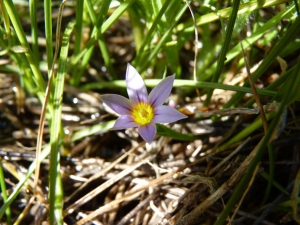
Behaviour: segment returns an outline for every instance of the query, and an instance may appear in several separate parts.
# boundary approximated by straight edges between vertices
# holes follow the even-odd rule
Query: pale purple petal
[[[169,106],[162,105],[155,108],[155,115],[152,122],[155,123],[169,123],[186,118],[187,118],[187,116],[181,113],[177,110]]]
[[[128,115],[123,115],[119,117],[116,121],[112,129],[117,130],[119,130],[129,128],[137,127],[138,125],[133,121],[132,116]]]
[[[143,80],[139,74],[134,67],[129,64],[127,65],[126,78],[126,82],[127,90],[129,98],[133,104],[135,104],[141,102],[147,102],[148,98],[148,94]]]
[[[117,113],[121,115],[129,114],[131,110],[131,106],[132,108],[130,101],[126,98],[122,96],[114,94],[103,94],[105,95],[101,95],[100,98],[105,104]]]
[[[145,126],[140,126],[138,127],[138,131],[141,136],[146,142],[151,143],[153,140],[155,136],[156,132],[156,125],[153,123],[151,123]]]
[[[149,103],[154,107],[162,105],[166,100],[170,94],[173,84],[175,78],[175,74],[164,79],[150,92],[149,97]]]

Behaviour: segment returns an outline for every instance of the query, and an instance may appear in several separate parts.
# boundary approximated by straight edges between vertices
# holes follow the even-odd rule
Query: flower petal
[[[140,102],[147,102],[148,98],[148,94],[143,80],[139,74],[134,67],[129,64],[127,65],[126,78],[126,82],[127,90],[129,97],[129,98],[133,104],[139,103]]]
[[[155,115],[152,121],[154,123],[169,123],[186,118],[188,117],[177,110],[169,106],[162,105],[155,108]]]
[[[150,92],[149,97],[149,103],[154,107],[162,105],[168,97],[169,96],[173,86],[174,78],[175,80],[175,74],[164,79]]]
[[[130,101],[126,98],[122,96],[114,94],[103,94],[105,95],[101,95],[100,98],[104,103],[117,113],[121,115],[129,114],[131,110],[131,106],[132,108]]]
[[[155,136],[156,132],[156,125],[153,123],[151,123],[145,126],[140,126],[138,127],[138,131],[141,136],[146,142],[151,143],[153,140]]]
[[[130,115],[123,115],[119,117],[116,121],[112,129],[117,130],[119,130],[129,128],[137,127],[138,125],[135,123]]]

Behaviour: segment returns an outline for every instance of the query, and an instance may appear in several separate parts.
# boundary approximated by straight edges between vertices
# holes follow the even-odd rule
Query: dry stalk
[[[257,92],[256,89],[254,82],[252,78],[250,70],[247,59],[242,43],[241,41],[241,46],[244,58],[246,69],[248,76],[249,81],[253,94],[255,100],[258,107],[262,122],[265,133],[267,132],[267,121],[266,116],[265,114],[262,106]]]

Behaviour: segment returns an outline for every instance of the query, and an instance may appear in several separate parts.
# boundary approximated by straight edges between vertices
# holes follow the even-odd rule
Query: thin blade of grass
[[[286,190],[286,189],[282,187],[279,183],[274,180],[273,179],[272,184],[273,186],[277,188],[277,189],[283,193],[288,196],[289,194]],[[270,175],[265,172],[260,173],[261,176],[267,180],[270,181],[271,179]]]
[[[31,0],[29,1],[30,9],[30,14],[31,28],[32,44],[32,48],[33,54],[35,57],[35,61],[36,59],[37,64],[39,64],[39,52],[38,35],[37,17],[37,1],[35,0]]]
[[[174,81],[174,83],[173,87],[180,88],[190,89],[194,89],[195,87],[200,88],[207,88],[218,89],[236,91],[236,92],[251,93],[251,88],[247,87],[237,86],[233,86],[219,83],[215,83],[199,81],[183,80],[178,79]],[[126,88],[126,82],[123,80],[115,80],[117,81],[90,83],[88,84],[83,86],[82,89],[85,90],[99,89],[108,88]],[[155,87],[162,80],[158,79],[146,79],[145,82],[146,86],[151,87]],[[257,91],[259,95],[273,96],[277,93],[275,91],[262,89],[258,89]]]
[[[6,203],[8,198],[7,193],[6,185],[5,182],[5,178],[2,165],[3,161],[4,160],[0,159],[0,184],[1,192],[3,199],[4,204]],[[8,225],[11,225],[12,224],[11,217],[11,210],[9,206],[8,206],[6,210],[6,217]]]
[[[53,60],[53,47],[52,40],[53,42],[52,29],[52,0],[45,0],[44,3],[44,13],[45,29],[46,47],[47,63],[48,69],[48,73],[50,77],[50,72]]]
[[[165,126],[161,124],[156,124],[157,130],[157,134],[158,136],[162,136],[174,139],[174,140],[189,141],[200,139],[200,136],[195,135],[191,134],[184,134],[180,132],[175,131],[172,129]]]
[[[212,79],[213,84],[214,83],[217,83],[220,76],[222,72],[227,52],[228,51],[232,35],[234,28],[235,23],[237,16],[238,11],[240,2],[240,0],[234,0],[232,9],[225,35],[225,37],[221,50],[217,63],[217,67]],[[207,96],[205,101],[206,105],[209,103],[213,92],[213,89],[209,89],[211,90],[208,90]]]
[[[49,189],[49,199],[50,207],[49,214],[50,224],[54,224],[55,219],[58,224],[63,224],[62,210],[63,208],[63,191],[61,183],[60,170],[60,157],[59,150],[61,143],[63,132],[61,129],[61,118],[62,102],[62,98],[64,87],[64,80],[66,72],[68,53],[70,42],[69,43],[71,32],[73,31],[75,24],[74,22],[70,22],[67,27],[63,36],[62,41],[61,49],[57,75],[55,78],[54,83],[55,87],[53,95],[53,111],[50,135],[51,152],[50,156]]]
[[[82,0],[76,0],[76,14],[75,12],[76,17],[75,34],[74,52],[74,56],[75,55],[79,54],[81,46],[83,21],[84,3],[84,1]],[[78,69],[79,71],[81,66],[80,66],[77,64],[73,66],[72,75],[71,82],[70,80],[71,85],[76,86],[78,86],[81,77],[79,72],[78,74]]]

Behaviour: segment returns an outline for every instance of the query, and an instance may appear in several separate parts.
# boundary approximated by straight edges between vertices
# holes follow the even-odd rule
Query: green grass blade
[[[52,120],[50,134],[51,153],[50,156],[50,165],[49,188],[49,199],[50,207],[49,214],[50,224],[54,224],[55,219],[58,224],[63,224],[62,212],[63,204],[63,198],[62,194],[63,192],[59,173],[60,171],[59,159],[60,159],[59,149],[61,144],[61,137],[62,133],[61,126],[61,121],[62,99],[64,87],[64,77],[65,79],[67,60],[69,47],[70,43],[69,42],[71,33],[76,23],[72,22],[68,24],[68,25],[63,36],[57,75],[53,81],[55,87],[52,100],[53,110]]]
[[[240,2],[240,0],[234,0],[233,3],[232,11],[230,16],[228,26],[226,30],[224,42],[222,46],[220,54],[218,59],[216,71],[212,79],[213,84],[214,83],[217,83],[220,76],[222,72],[227,52],[228,51],[231,40],[232,35],[234,28],[235,23],[237,16],[238,11]],[[213,89],[210,89],[207,94],[206,102],[206,106],[209,103],[213,92]]]
[[[132,32],[134,40],[136,51],[138,52],[141,46],[144,39],[145,25],[141,20],[141,19],[145,16],[141,14],[144,13],[143,10],[142,4],[138,4],[140,3],[136,1],[128,9],[128,14],[129,16],[132,29]]]
[[[30,14],[31,28],[32,44],[32,48],[33,54],[35,57],[35,61],[36,59],[37,64],[39,64],[39,52],[38,35],[37,17],[37,1],[35,0],[31,0],[29,1],[30,9]]]
[[[298,89],[299,91],[299,82],[300,80],[299,71],[296,69],[293,74],[293,78],[297,81],[293,82],[286,82],[289,87],[291,91],[286,93],[282,97],[282,102],[280,103],[276,113],[269,127],[258,148],[257,152],[252,161],[251,161],[245,174],[239,183],[236,189],[225,207],[226,208],[222,211],[215,224],[223,224],[227,218],[229,214],[233,209],[243,193],[246,188],[254,170],[257,165],[261,159],[265,152],[266,148],[275,132],[277,132],[279,124],[283,118],[282,118],[284,113],[286,109],[289,104],[297,99],[292,97]],[[297,20],[292,24],[295,25]],[[297,17],[298,20],[300,17]],[[299,66],[298,64],[296,68]]]
[[[52,23],[52,1],[50,0],[45,0],[44,3],[44,12],[45,28],[46,46],[47,61],[48,71],[49,76],[52,65],[53,59],[53,46]]]
[[[265,90],[273,90],[283,85],[288,78],[289,78],[296,68],[296,66],[294,66],[285,73],[282,75],[277,79],[265,88]],[[244,106],[245,107],[252,107],[255,102],[255,100],[254,99],[250,99]],[[281,91],[281,88],[272,99],[272,101],[276,99],[278,97],[274,97],[277,96],[281,96],[277,93]]]
[[[109,51],[106,45],[106,43],[102,31],[99,35],[99,38],[98,43],[101,51],[105,66],[107,67],[109,73],[112,78],[112,79],[116,79],[116,74],[112,64],[112,59],[111,59]],[[97,28],[97,29],[101,29],[102,26],[105,20],[105,17],[109,9],[110,3],[111,5],[111,0],[104,0],[99,13],[100,15],[98,20],[95,24]]]
[[[209,88],[216,89],[229,90],[239,92],[248,93],[252,93],[252,89],[248,87],[234,86],[224,84],[207,82],[199,81],[197,82],[189,80],[182,80],[178,79],[174,81],[173,87],[184,88],[190,90],[192,90],[197,87],[198,88]],[[126,84],[125,80],[115,80],[117,81],[103,82],[91,83],[83,86],[82,89],[85,90],[99,89],[108,88],[126,88]],[[145,82],[146,86],[151,87],[155,87],[162,80],[158,79],[146,79]],[[269,90],[261,89],[257,89],[258,95],[274,96],[277,92]]]
[[[195,140],[200,139],[200,136],[191,134],[184,134],[180,132],[175,131],[172,129],[165,126],[161,124],[156,124],[157,130],[157,135],[160,136],[171,138],[175,140],[186,141],[191,141]]]
[[[75,55],[79,54],[81,46],[82,35],[83,19],[84,5],[84,1],[82,0],[77,0],[76,3],[76,19],[75,34],[74,53]],[[77,72],[83,67],[77,64],[73,66],[72,75],[71,82],[70,80],[71,85],[76,86],[80,83],[81,74]]]
[[[0,159],[0,186],[1,192],[3,199],[4,204],[6,203],[8,198],[7,194],[7,190],[6,187],[4,174],[3,170],[3,166],[2,165],[3,161],[4,160]],[[11,210],[9,206],[6,210],[6,220],[8,224],[9,225],[13,224],[12,223],[11,218]]]
[[[4,5],[4,2],[2,1],[0,1],[0,6],[2,10],[1,13],[2,11],[2,18],[4,23],[5,31],[5,35],[0,35],[2,36],[0,38],[3,42],[6,36],[9,39],[11,35],[10,29],[10,25],[9,16]],[[4,34],[4,32],[2,33]]]
[[[268,183],[261,205],[262,206],[266,204],[268,199],[270,195],[271,189],[274,181],[275,159],[275,155],[273,145],[271,142],[268,146],[269,162],[269,168]]]
[[[286,189],[282,187],[279,183],[274,180],[273,179],[272,183],[274,186],[275,187],[280,191],[288,196],[290,194],[285,190]],[[259,174],[267,180],[270,181],[271,179],[269,175],[270,174],[265,173],[267,172],[261,172],[263,173]]]

